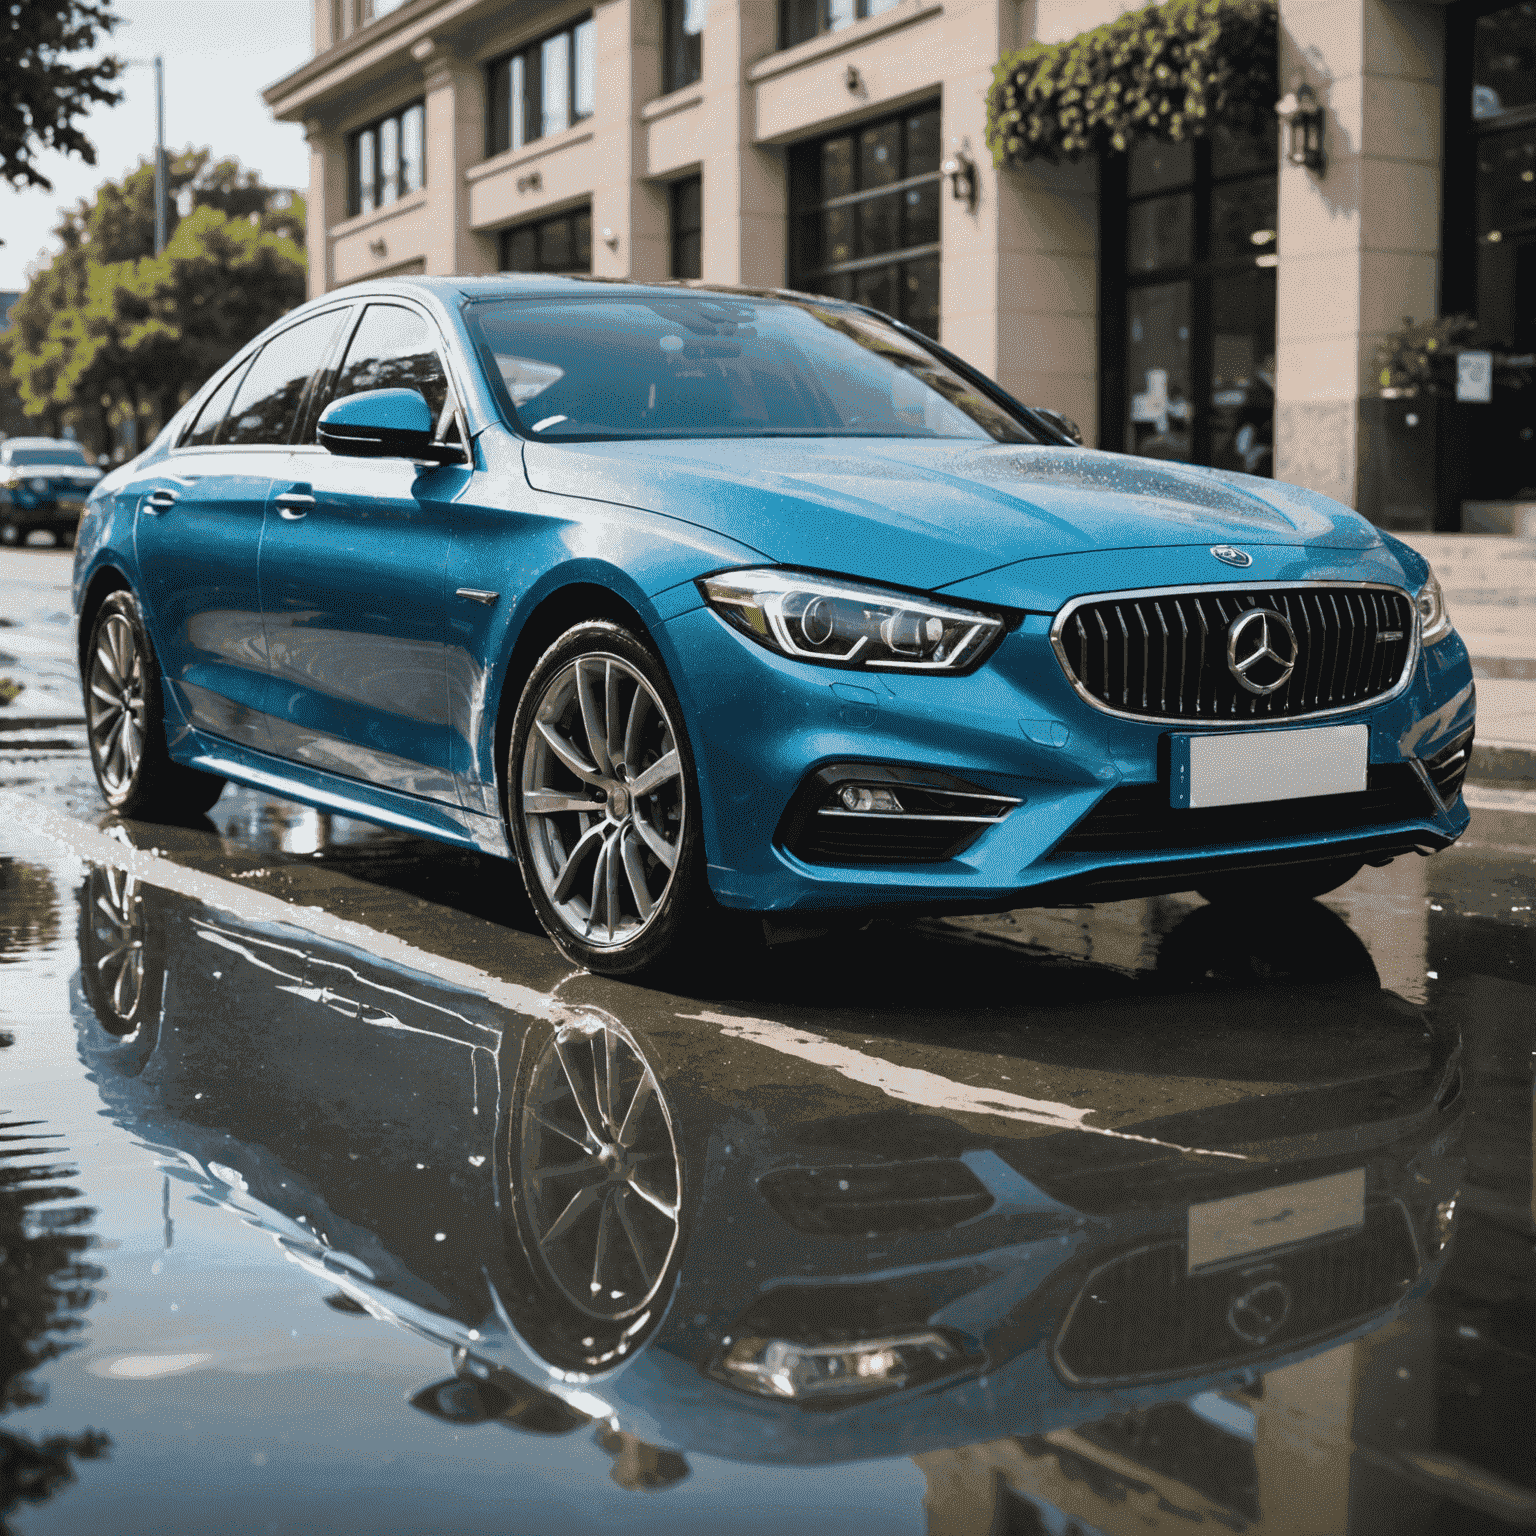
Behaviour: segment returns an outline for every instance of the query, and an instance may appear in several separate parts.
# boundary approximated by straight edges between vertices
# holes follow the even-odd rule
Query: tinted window
[[[182,447],[210,446],[215,440],[216,433],[226,417],[235,392],[249,363],[236,367],[203,405],[192,428],[183,439]]]
[[[1035,442],[1027,426],[902,332],[869,313],[838,305],[680,292],[666,295],[553,297],[489,302],[471,309],[515,416],[528,432],[546,438],[764,436],[911,436]]]
[[[68,448],[55,448],[39,449],[17,448],[7,452],[6,462],[17,465],[88,466],[88,462],[81,450]]]
[[[348,348],[331,400],[370,390],[393,388],[413,388],[424,396],[436,421],[440,420],[448,397],[448,386],[433,327],[418,313],[400,306],[369,304]]]
[[[215,439],[222,444],[285,444],[290,440],[306,386],[327,355],[342,315],[334,310],[308,319],[275,337],[260,352],[241,383],[225,424]]]

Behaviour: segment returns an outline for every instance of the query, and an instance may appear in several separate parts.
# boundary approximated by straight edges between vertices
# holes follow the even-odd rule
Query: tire
[[[123,816],[152,819],[200,815],[214,805],[226,780],[173,762],[166,747],[160,673],[138,603],[130,592],[119,590],[107,595],[94,619],[82,669],[91,757],[99,787],[108,805]]]
[[[632,633],[611,621],[591,621],[572,627],[549,648],[533,669],[518,700],[503,785],[505,815],[529,898],[547,934],[566,957],[593,973],[629,976],[671,967],[686,950],[707,955],[733,936],[749,937],[753,923],[721,909],[708,890],[695,766],[676,694],[658,657]]]
[[[1215,877],[1195,887],[1198,894],[1215,906],[1238,899],[1250,904],[1258,903],[1270,905],[1308,901],[1332,892],[1352,879],[1364,866],[1364,860],[1346,859],[1337,861],[1305,865],[1292,869],[1250,872],[1228,877]]]

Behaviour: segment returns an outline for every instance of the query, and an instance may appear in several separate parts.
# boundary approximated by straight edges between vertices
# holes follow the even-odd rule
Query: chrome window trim
[[[1250,729],[1255,728],[1282,729],[1301,723],[1357,712],[1385,703],[1402,693],[1413,678],[1421,651],[1421,621],[1417,610],[1416,593],[1394,583],[1327,580],[1247,582],[1195,584],[1092,593],[1072,597],[1055,615],[1048,635],[1063,674],[1078,697],[1107,715],[1149,725],[1173,725],[1189,728]],[[1077,679],[1060,638],[1065,624],[1080,606],[1094,602],[1223,593],[1290,590],[1375,591],[1391,592],[1406,598],[1413,613],[1413,636],[1401,675],[1389,690],[1351,704],[1292,715],[1247,719],[1148,715],[1117,709],[1101,701]]]

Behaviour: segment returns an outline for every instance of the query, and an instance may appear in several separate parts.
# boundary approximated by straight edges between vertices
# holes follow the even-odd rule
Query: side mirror
[[[1060,412],[1051,408],[1030,406],[1031,411],[1077,446],[1083,446],[1083,435],[1077,423]]]
[[[318,443],[329,452],[344,456],[371,458],[397,457],[436,463],[461,462],[463,455],[457,447],[433,442],[433,421],[427,402],[417,390],[396,388],[360,392],[332,402],[321,414],[317,429]]]

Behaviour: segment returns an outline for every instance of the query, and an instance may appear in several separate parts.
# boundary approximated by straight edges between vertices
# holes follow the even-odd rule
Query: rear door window
[[[218,429],[225,420],[236,390],[248,367],[249,360],[236,367],[205,402],[191,429],[182,440],[182,447],[210,446],[215,442]]]
[[[221,444],[264,444],[285,445],[290,442],[309,381],[326,359],[344,313],[338,309],[313,316],[288,329],[266,344],[241,382],[224,423],[214,440]]]

